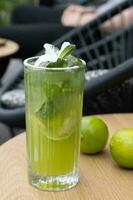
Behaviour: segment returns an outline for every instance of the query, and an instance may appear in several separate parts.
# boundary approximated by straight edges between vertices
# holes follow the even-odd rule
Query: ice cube
[[[46,65],[45,63],[49,64],[47,63],[55,63],[57,61],[59,52],[59,49],[53,45],[47,43],[45,44],[44,45],[45,51],[45,55],[40,56],[36,62],[35,65],[35,67],[42,66],[42,62],[44,65],[45,67]]]

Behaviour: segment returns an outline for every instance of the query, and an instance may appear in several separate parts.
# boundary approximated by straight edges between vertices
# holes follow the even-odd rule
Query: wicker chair
[[[122,12],[124,10],[132,7],[132,1],[128,0],[124,1],[124,0],[109,8],[105,10],[107,11],[97,14],[99,15],[95,19],[84,26],[75,29],[71,31],[67,34],[60,38],[54,43],[58,46],[65,41],[69,41],[77,45],[77,50],[75,54],[85,60],[87,64],[86,69],[85,79],[84,98],[83,115],[100,113],[121,112],[131,112],[133,108],[132,104],[133,96],[133,92],[132,81],[131,77],[133,76],[133,58],[132,47],[133,41],[132,37],[133,29],[132,25],[125,27],[124,24],[124,16]],[[0,121],[4,122],[10,126],[14,126],[23,127],[24,125],[25,112],[24,107],[9,108],[6,102],[2,102],[0,106]],[[0,92],[0,97],[8,91],[18,88],[18,86],[23,80],[23,73],[21,70],[16,76],[5,85],[3,87]],[[121,22],[123,26],[117,32],[113,31],[114,29],[113,17],[118,14],[120,15]],[[102,26],[106,22],[110,23],[112,32],[105,32],[102,30]],[[44,53],[42,51],[40,54]]]

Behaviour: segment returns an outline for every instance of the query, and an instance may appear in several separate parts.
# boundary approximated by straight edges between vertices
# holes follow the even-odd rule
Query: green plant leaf
[[[58,60],[57,61],[53,63],[50,63],[46,66],[49,68],[63,68],[67,66],[67,62],[63,59],[58,58]]]
[[[66,46],[62,51],[59,56],[60,59],[63,59],[67,57],[67,56],[72,54],[75,50],[76,49],[76,45],[72,44],[69,44],[71,45]]]

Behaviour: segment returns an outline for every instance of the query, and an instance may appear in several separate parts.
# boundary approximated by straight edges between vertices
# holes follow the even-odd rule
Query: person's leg
[[[60,25],[60,20],[63,10],[57,8],[57,9],[49,7],[43,6],[24,5],[23,5],[18,5],[12,13],[11,20],[13,24],[18,24],[41,23],[59,23]]]
[[[0,30],[0,36],[9,39],[11,39],[17,42],[20,46],[20,50],[18,56],[22,58],[27,58],[25,57],[33,56],[41,50],[42,50],[44,42],[45,43],[51,43],[70,30],[72,29],[68,28],[65,28],[58,24],[29,24],[25,25],[14,25],[6,27],[1,27]]]

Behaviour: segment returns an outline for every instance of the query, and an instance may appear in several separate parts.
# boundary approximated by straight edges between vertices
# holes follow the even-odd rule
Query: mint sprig
[[[75,51],[76,47],[74,44],[70,44],[69,42],[64,42],[62,45],[60,51],[58,48],[51,44],[46,43],[45,45],[44,43],[45,53],[45,54],[39,57],[36,62],[35,65],[35,67],[42,66],[50,68],[56,68],[60,67],[62,68],[67,67],[68,57],[68,56],[72,56],[72,53]]]
[[[76,45],[70,44],[64,48],[61,52],[59,56],[60,59],[63,59],[70,55],[75,51],[76,47]]]
[[[58,60],[56,62],[50,63],[46,66],[49,68],[63,68],[67,66],[67,62],[63,59],[58,58]]]

